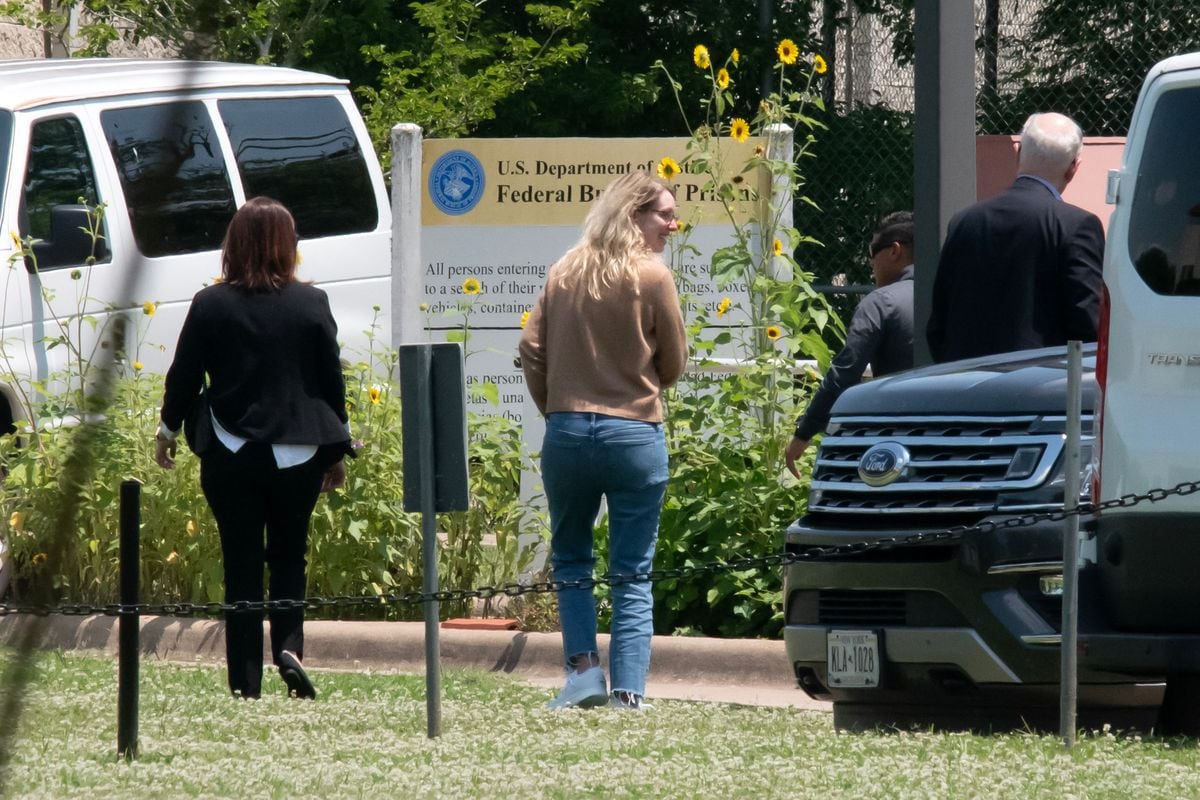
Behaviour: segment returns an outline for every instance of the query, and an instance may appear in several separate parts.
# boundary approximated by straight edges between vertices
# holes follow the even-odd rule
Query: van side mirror
[[[36,257],[37,268],[41,270],[72,266],[81,266],[93,255],[97,261],[107,260],[107,243],[102,237],[94,241],[88,231],[91,223],[87,206],[79,204],[64,204],[51,207],[49,224],[50,232],[49,239],[33,243],[33,251]],[[28,270],[33,272],[33,263],[27,258],[26,265]]]

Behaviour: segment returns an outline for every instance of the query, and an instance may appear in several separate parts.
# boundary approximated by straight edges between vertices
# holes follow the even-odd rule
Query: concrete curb
[[[794,686],[782,641],[655,636],[646,696],[824,709],[830,705],[813,701]],[[423,673],[425,668],[424,622],[336,621],[312,620],[305,622],[306,665],[314,669],[367,669],[384,672]],[[556,633],[441,628],[439,638],[443,668],[468,667],[509,674],[542,686],[557,686],[562,680],[561,637]],[[117,618],[103,615],[33,617],[17,615],[0,618],[0,645],[13,646],[28,634],[38,632],[37,646],[43,649],[70,649],[102,652],[115,658],[118,651]],[[140,638],[142,658],[176,662],[217,664],[224,660],[224,624],[218,620],[165,617],[141,617]],[[608,636],[600,636],[601,660],[607,659]]]

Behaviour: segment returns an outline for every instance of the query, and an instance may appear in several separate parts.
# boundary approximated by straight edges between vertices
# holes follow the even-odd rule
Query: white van
[[[1101,510],[1097,522],[1097,570],[1100,590],[1111,631],[1080,637],[1081,654],[1091,665],[1144,674],[1165,674],[1168,681],[1158,725],[1161,733],[1200,734],[1200,541],[1200,493],[1169,493],[1160,491],[1200,481],[1200,152],[1200,52],[1166,59],[1149,70],[1134,112],[1121,168],[1109,174],[1108,200],[1115,205],[1108,231],[1096,374],[1102,393],[1099,478],[1094,489],[1100,502],[1139,495],[1137,504]]]
[[[12,235],[35,238],[34,258],[17,259],[5,277],[0,332],[11,371],[42,379],[62,368],[66,350],[48,346],[45,337],[55,334],[52,316],[73,313],[80,287],[86,287],[87,312],[101,317],[113,306],[136,309],[151,301],[157,305],[146,341],[135,357],[149,369],[165,370],[192,295],[219,274],[219,247],[229,219],[246,198],[262,194],[283,202],[295,216],[300,240],[301,276],[326,290],[347,350],[365,347],[364,332],[377,315],[379,339],[390,340],[390,210],[381,169],[345,81],[318,74],[268,66],[155,60],[68,59],[0,61],[0,223],[0,263],[7,263],[17,248]],[[0,384],[0,431],[25,415],[11,386]],[[90,207],[105,206],[99,242],[86,233]]]

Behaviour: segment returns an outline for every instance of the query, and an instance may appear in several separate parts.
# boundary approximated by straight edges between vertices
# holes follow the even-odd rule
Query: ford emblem
[[[883,442],[871,446],[863,455],[858,464],[858,475],[867,486],[880,487],[895,482],[904,475],[911,459],[909,451],[902,445],[896,442]]]

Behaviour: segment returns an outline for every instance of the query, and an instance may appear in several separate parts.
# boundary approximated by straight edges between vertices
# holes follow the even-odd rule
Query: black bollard
[[[123,610],[119,617],[118,733],[118,756],[130,761],[138,756],[138,712],[139,638],[140,616],[136,611],[128,612]],[[139,601],[139,578],[140,556],[139,540],[140,522],[140,482],[133,480],[122,481],[120,492],[120,603],[123,608],[136,607]]]

